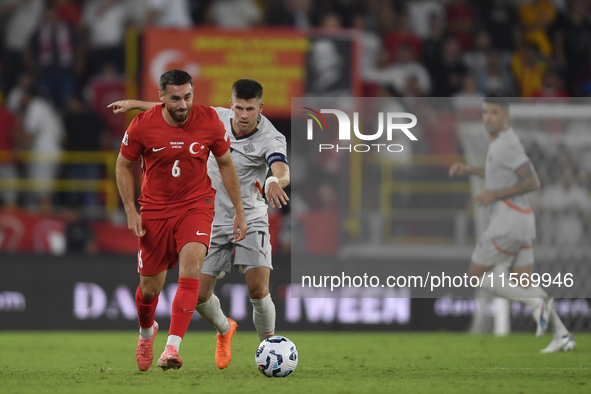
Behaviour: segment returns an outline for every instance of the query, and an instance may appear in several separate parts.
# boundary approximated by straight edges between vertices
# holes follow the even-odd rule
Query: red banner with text
[[[195,103],[212,106],[227,106],[231,97],[231,86],[237,80],[243,78],[251,78],[260,82],[264,88],[264,113],[269,117],[290,117],[290,98],[304,95],[306,72],[306,60],[310,43],[307,37],[299,30],[279,29],[224,30],[208,28],[198,28],[189,30],[149,29],[144,33],[143,51],[144,55],[141,98],[145,100],[158,101],[157,95],[159,78],[165,71],[176,68],[185,70],[193,76],[195,91]]]

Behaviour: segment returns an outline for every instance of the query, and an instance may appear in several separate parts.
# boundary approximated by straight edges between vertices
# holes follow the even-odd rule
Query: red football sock
[[[135,296],[136,305],[138,314],[138,318],[140,327],[146,329],[151,327],[154,323],[154,313],[156,309],[158,302],[159,296],[151,298],[145,298],[142,293],[140,285],[138,287]]]
[[[199,279],[185,278],[179,278],[179,284],[172,306],[172,317],[169,331],[169,335],[175,335],[183,338],[185,334],[197,304],[199,284]]]

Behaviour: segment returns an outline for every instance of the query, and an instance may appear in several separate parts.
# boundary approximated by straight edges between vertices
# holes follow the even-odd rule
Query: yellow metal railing
[[[390,219],[393,213],[391,203],[393,195],[398,193],[419,194],[467,194],[471,193],[469,181],[441,181],[435,182],[413,181],[395,181],[393,177],[394,171],[400,164],[386,160],[377,161],[374,156],[372,161],[380,165],[381,169],[380,194],[380,214],[384,220],[382,229],[385,239],[389,238],[390,226]],[[346,224],[346,228],[353,240],[359,237],[361,225],[361,205],[363,190],[361,175],[363,171],[363,162],[360,155],[352,155],[350,163],[350,204],[349,219]],[[412,156],[410,163],[405,165],[427,167],[447,167],[457,161],[462,161],[463,157],[456,155],[439,155],[417,154]]]
[[[10,151],[0,151],[0,162],[12,161],[14,159],[23,163],[36,162],[57,162],[63,164],[96,164],[105,166],[106,174],[105,179],[89,180],[70,180],[60,179],[43,181],[26,179],[0,179],[0,190],[32,191],[49,190],[57,192],[104,192],[106,196],[106,210],[110,216],[118,210],[119,198],[115,179],[115,168],[118,151],[92,151],[86,152],[78,151],[55,153],[37,153],[29,151],[23,151],[16,154]]]

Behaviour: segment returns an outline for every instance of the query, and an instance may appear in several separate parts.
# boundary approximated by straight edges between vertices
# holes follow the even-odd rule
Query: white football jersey
[[[515,171],[524,164],[530,161],[523,146],[511,127],[498,135],[489,145],[485,166],[485,188],[493,191],[510,187],[516,184],[519,179]],[[490,235],[495,236],[507,235],[521,239],[535,239],[535,222],[534,215],[526,195],[522,194],[502,200],[497,200],[490,205],[490,224],[486,232]]]
[[[224,125],[231,144],[230,150],[238,175],[247,224],[267,217],[267,206],[262,194],[269,166],[268,159],[274,160],[274,154],[287,156],[286,139],[272,124],[267,118],[261,115],[256,130],[245,136],[236,136],[231,123],[235,113],[231,109],[220,107],[214,107],[220,119]],[[217,191],[215,199],[215,212],[214,225],[233,225],[233,220],[235,213],[233,205],[223,185],[216,160],[211,154],[208,161],[208,174],[211,179],[213,188]]]

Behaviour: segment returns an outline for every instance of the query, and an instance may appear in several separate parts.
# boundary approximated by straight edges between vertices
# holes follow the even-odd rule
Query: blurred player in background
[[[215,191],[207,174],[207,162],[210,152],[219,169],[216,181],[226,189],[228,202],[232,207],[232,216],[229,220],[229,237],[237,243],[246,237],[246,225],[238,177],[229,151],[230,143],[225,130],[215,111],[211,108],[193,104],[193,83],[189,74],[180,70],[171,70],[161,75],[159,96],[162,103],[136,117],[131,123],[123,139],[116,167],[117,184],[125,207],[129,228],[139,240],[138,265],[140,284],[135,294],[140,328],[136,358],[140,370],[147,371],[152,364],[154,339],[158,329],[154,316],[160,292],[165,282],[167,271],[179,263],[179,284],[172,306],[172,314],[167,345],[157,364],[164,370],[181,368],[183,362],[178,353],[181,341],[186,332],[197,303],[200,284],[199,276],[202,263],[210,245],[214,212]],[[142,167],[142,194],[139,199],[141,216],[135,209],[133,163],[140,158]]]
[[[275,307],[269,292],[269,280],[272,263],[267,206],[263,198],[263,187],[267,199],[274,208],[286,205],[289,199],[283,188],[290,184],[290,174],[286,156],[286,139],[261,113],[263,109],[262,97],[263,89],[259,83],[250,79],[240,79],[233,84],[230,109],[219,107],[214,108],[225,127],[231,142],[231,152],[239,176],[247,224],[249,229],[246,239],[240,243],[233,243],[231,228],[234,209],[220,179],[218,165],[212,156],[208,162],[208,173],[217,192],[215,202],[215,216],[210,250],[204,262],[200,277],[201,282],[197,311],[217,329],[216,365],[221,369],[226,368],[231,360],[231,339],[236,330],[237,324],[222,312],[219,300],[213,292],[216,281],[231,271],[232,262],[239,271],[244,273],[253,309],[253,321],[261,340],[275,334]],[[116,114],[135,109],[147,110],[157,104],[124,99],[109,105]],[[272,177],[266,178],[269,167],[272,173]]]
[[[530,276],[533,270],[534,256],[532,246],[532,242],[535,237],[535,217],[525,194],[540,188],[540,183],[534,168],[515,132],[508,126],[509,118],[509,102],[505,97],[487,96],[484,103],[482,116],[485,127],[490,136],[490,143],[484,168],[474,168],[458,162],[453,164],[449,170],[450,177],[458,175],[476,175],[485,178],[485,189],[473,199],[475,203],[490,207],[490,224],[481,236],[473,253],[469,271],[470,277],[482,278],[482,287],[491,291],[499,296],[524,303],[532,308],[537,327],[536,336],[543,336],[550,325],[554,335],[552,342],[540,352],[547,353],[572,350],[576,343],[553,308],[553,301],[540,286],[521,287],[520,278]],[[519,286],[511,287],[507,279],[502,283],[497,274],[491,279],[489,272],[496,267],[509,267],[510,272],[517,275]]]

